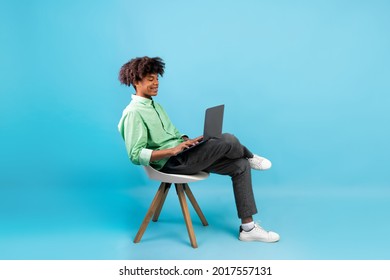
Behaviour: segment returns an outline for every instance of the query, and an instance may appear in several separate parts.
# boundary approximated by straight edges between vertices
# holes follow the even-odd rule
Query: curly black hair
[[[151,57],[143,56],[145,57],[138,57],[131,60],[123,65],[120,70],[119,75],[119,81],[123,84],[128,86],[133,85],[134,89],[135,87],[134,83],[140,81],[145,77],[150,74],[158,74],[163,77],[164,72],[165,64],[160,57],[149,58]]]

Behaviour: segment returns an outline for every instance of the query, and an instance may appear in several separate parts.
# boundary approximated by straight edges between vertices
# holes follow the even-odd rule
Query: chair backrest
[[[193,182],[206,179],[209,175],[207,172],[202,172],[202,171],[196,174],[191,175],[171,174],[161,172],[155,169],[150,166],[144,166],[144,168],[147,174],[150,179],[155,180],[162,182],[169,183],[176,183],[181,184],[186,183]]]

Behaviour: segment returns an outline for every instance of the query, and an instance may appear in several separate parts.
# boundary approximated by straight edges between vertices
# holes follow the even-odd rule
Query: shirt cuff
[[[144,148],[145,149],[142,149],[139,155],[139,160],[140,164],[146,166],[150,165],[150,161],[153,150]]]

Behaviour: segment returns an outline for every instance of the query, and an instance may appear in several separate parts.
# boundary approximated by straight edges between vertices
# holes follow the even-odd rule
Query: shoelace
[[[255,157],[254,157],[250,159],[250,162],[255,165],[259,167],[262,167],[262,163],[264,160],[263,158]]]
[[[255,227],[259,229],[261,231],[269,233],[267,232],[269,231],[267,231],[263,228],[260,226],[260,222],[255,222]]]

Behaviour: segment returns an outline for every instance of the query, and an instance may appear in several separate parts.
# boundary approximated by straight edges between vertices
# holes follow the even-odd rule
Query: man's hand
[[[168,158],[172,156],[175,156],[184,150],[196,144],[203,139],[203,136],[199,136],[199,137],[192,139],[187,140],[184,142],[173,148],[166,149],[162,150],[154,150],[152,153],[150,161],[154,161],[159,160],[164,158]]]
[[[173,148],[172,149],[172,155],[175,156],[184,150],[199,143],[203,138],[203,136],[199,136],[199,137],[192,139],[187,140],[184,142]]]

